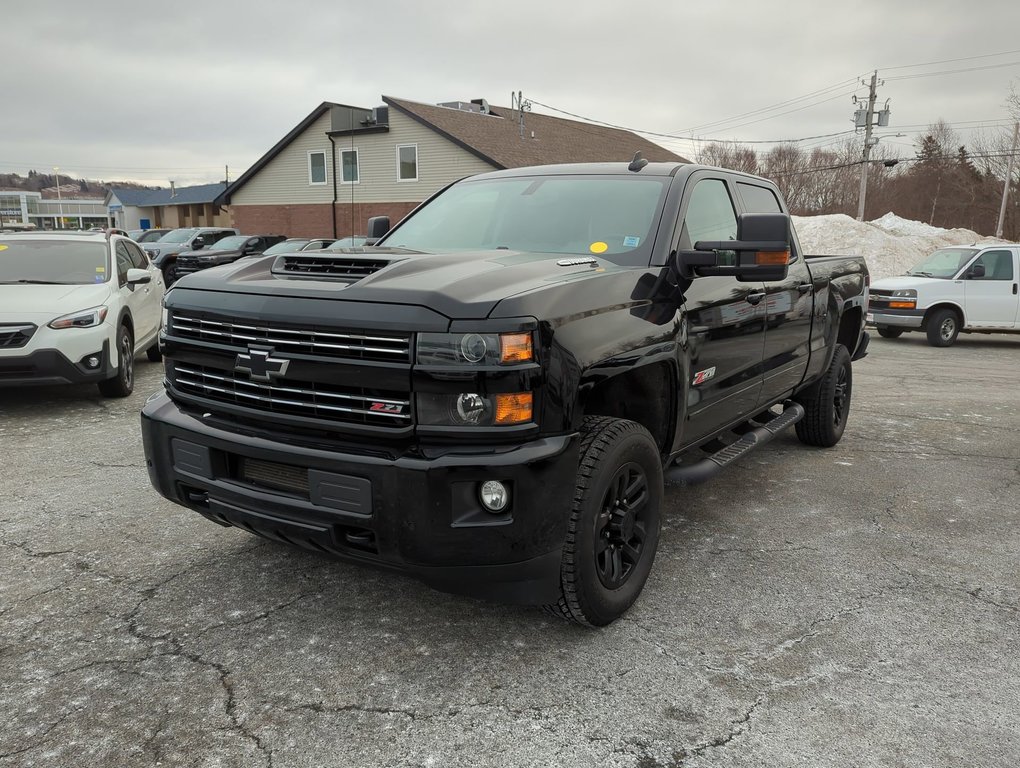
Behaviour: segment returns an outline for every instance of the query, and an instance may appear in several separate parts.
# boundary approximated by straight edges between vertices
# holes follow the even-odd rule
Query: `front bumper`
[[[91,352],[84,353],[80,358],[73,360],[66,356],[63,351],[55,349],[40,349],[25,355],[0,355],[0,387],[33,384],[41,385],[58,384],[71,384],[97,382],[107,379],[114,375],[115,368],[111,361],[109,340],[104,340]],[[101,364],[95,368],[89,368],[82,360],[93,355],[99,355]]]
[[[142,436],[151,483],[162,495],[218,523],[354,561],[407,573],[440,590],[527,604],[545,604],[558,600],[561,556],[575,484],[578,450],[577,435],[542,438],[517,446],[403,450],[340,448],[331,450],[235,433],[181,409],[163,393],[152,396],[142,411]],[[509,486],[511,500],[507,511],[494,515],[483,510],[476,495],[479,483],[494,478]]]
[[[867,314],[867,324],[875,326],[890,326],[908,329],[918,329],[922,327],[925,310],[885,310],[877,311],[873,310]]]

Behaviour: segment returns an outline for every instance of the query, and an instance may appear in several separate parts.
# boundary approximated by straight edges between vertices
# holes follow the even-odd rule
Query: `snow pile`
[[[906,270],[918,263],[923,257],[940,248],[949,246],[1005,242],[965,229],[948,230],[901,218],[892,213],[887,214],[871,222],[859,222],[845,214],[837,214],[803,217],[794,215],[793,220],[803,249],[807,254],[830,255],[860,255],[865,257],[873,279],[904,274]]]

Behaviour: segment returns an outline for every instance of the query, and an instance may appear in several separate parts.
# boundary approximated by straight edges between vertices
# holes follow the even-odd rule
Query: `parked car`
[[[1020,245],[1015,244],[948,247],[935,251],[902,276],[877,280],[871,286],[868,320],[883,338],[897,338],[905,332],[923,331],[932,346],[947,347],[953,344],[959,333],[999,333],[1020,332]]]
[[[183,276],[200,270],[233,262],[243,257],[260,255],[267,249],[285,240],[283,235],[235,235],[223,238],[211,246],[193,251],[185,251],[178,254],[176,266],[177,279]]]
[[[346,248],[357,248],[367,246],[369,238],[362,236],[349,236],[338,239],[328,246],[325,250],[342,250]]]
[[[704,481],[793,425],[802,443],[825,447],[839,442],[849,421],[853,361],[864,356],[867,267],[862,257],[803,255],[778,188],[766,179],[693,164],[635,162],[519,168],[475,176],[450,185],[391,229],[385,216],[369,220],[368,236],[382,239],[367,250],[325,251],[240,263],[192,276],[166,295],[166,391],[149,399],[142,412],[143,443],[151,480],[161,495],[217,522],[348,559],[403,571],[442,589],[547,606],[554,614],[583,624],[604,625],[621,616],[641,593],[658,548],[665,480],[682,485]]]
[[[161,301],[165,291],[162,274],[136,243],[127,237],[102,233],[41,233],[0,235],[0,386],[95,382],[105,397],[124,397],[133,391],[134,357],[145,350],[150,360],[159,360],[158,335],[161,318]]]
[[[134,230],[130,230],[126,233],[136,242],[141,243],[146,243],[158,241],[161,237],[172,230],[164,228],[162,229],[152,229],[144,230],[140,229]]]
[[[330,238],[289,238],[266,249],[262,255],[277,255],[283,253],[290,253],[325,249],[335,241]]]
[[[177,255],[183,251],[199,250],[213,244],[226,237],[239,234],[237,229],[213,227],[188,227],[171,230],[154,243],[145,243],[144,248],[150,259],[162,270],[166,286],[170,287],[177,278],[176,269]]]

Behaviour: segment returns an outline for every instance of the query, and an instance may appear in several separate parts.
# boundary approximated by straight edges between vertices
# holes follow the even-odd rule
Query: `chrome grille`
[[[0,325],[0,349],[6,349],[19,348],[25,346],[36,330],[35,324],[19,324],[17,325]]]
[[[225,344],[245,351],[251,343],[271,345],[278,351],[314,355],[331,358],[359,359],[392,362],[410,362],[410,335],[363,334],[263,324],[258,322],[242,323],[172,312],[169,335],[179,338]]]
[[[230,370],[175,363],[168,370],[171,385],[181,393],[200,397],[204,400],[233,404],[271,413],[296,415],[337,423],[349,423],[398,428],[411,425],[410,401],[398,393],[342,387],[330,383],[298,381],[287,379],[285,384],[270,384],[253,381]]]

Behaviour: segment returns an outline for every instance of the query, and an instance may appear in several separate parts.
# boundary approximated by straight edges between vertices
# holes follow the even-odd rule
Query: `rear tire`
[[[930,345],[937,347],[948,347],[954,343],[959,333],[960,327],[960,317],[956,311],[946,308],[935,311],[930,317],[927,324],[927,338]]]
[[[902,329],[888,326],[877,326],[877,332],[882,338],[893,339],[900,337],[904,332]]]
[[[165,287],[168,288],[176,281],[178,276],[176,264],[175,262],[171,262],[162,269]]]
[[[849,414],[852,394],[852,369],[850,355],[845,346],[838,344],[829,366],[822,378],[795,399],[804,406],[806,412],[804,418],[796,424],[796,434],[803,444],[821,447],[831,447],[837,444],[843,435]]]
[[[546,606],[549,612],[566,620],[589,626],[606,626],[625,613],[640,594],[652,567],[659,538],[663,489],[662,465],[657,446],[649,432],[638,423],[609,417],[588,417],[584,420],[573,506],[561,561],[560,598],[556,605]]]
[[[117,341],[118,365],[115,375],[111,378],[98,383],[98,387],[102,395],[106,397],[127,397],[132,393],[134,380],[134,343],[132,333],[126,325],[121,325],[118,332]]]

